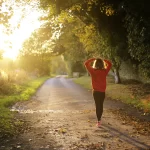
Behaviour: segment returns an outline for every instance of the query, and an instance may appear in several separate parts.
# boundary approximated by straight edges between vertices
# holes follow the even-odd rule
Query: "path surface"
[[[7,142],[7,145],[0,147],[0,150],[42,150],[97,150],[146,150],[150,149],[150,138],[149,134],[143,134],[146,132],[138,132],[138,130],[135,126],[136,122],[133,126],[128,120],[122,120],[119,116],[117,112],[125,109],[132,114],[125,105],[119,102],[107,99],[105,99],[103,120],[101,129],[95,126],[96,121],[94,101],[91,95],[91,91],[86,90],[72,82],[72,80],[59,76],[58,77],[47,80],[43,85],[37,92],[35,96],[30,101],[21,103],[17,103],[13,108],[18,110],[21,117],[28,123],[28,127],[26,129],[23,134]]]

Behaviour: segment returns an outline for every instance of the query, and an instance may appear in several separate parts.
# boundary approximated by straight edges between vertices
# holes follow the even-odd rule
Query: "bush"
[[[10,82],[21,83],[28,79],[29,78],[27,74],[24,70],[13,70],[15,71],[8,72],[8,81]]]
[[[5,82],[1,87],[0,85],[0,95],[8,95],[15,94],[18,93],[16,94],[20,93],[20,92],[22,89],[20,85],[14,84],[9,82]]]
[[[18,70],[6,72],[1,70],[0,73],[0,95],[7,95],[16,94],[20,93],[20,92],[22,89],[20,85],[19,84],[24,82],[28,80],[26,79],[29,79],[29,77],[28,77],[26,72],[22,70]]]

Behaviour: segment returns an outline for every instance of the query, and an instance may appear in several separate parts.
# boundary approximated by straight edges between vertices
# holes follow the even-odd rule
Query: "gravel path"
[[[58,77],[47,80],[37,92],[36,94],[30,101],[18,103],[12,108],[19,112],[19,118],[21,117],[28,125],[25,129],[23,133],[19,136],[5,142],[4,145],[1,145],[0,150],[67,150],[146,150],[150,149],[150,135],[147,131],[145,127],[150,121],[150,116],[142,116],[137,110],[118,101],[112,100],[106,98],[104,105],[104,112],[102,122],[102,127],[98,128],[95,126],[96,122],[95,108],[93,99],[90,91],[84,89],[80,86],[73,83],[72,79],[69,79],[62,76],[58,76]],[[145,125],[144,127],[141,125]]]

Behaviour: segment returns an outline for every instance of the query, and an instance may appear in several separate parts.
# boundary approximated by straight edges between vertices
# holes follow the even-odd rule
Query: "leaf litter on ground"
[[[70,145],[69,150],[104,150],[105,148],[105,143],[103,142],[99,142],[97,143],[72,143],[74,144]]]
[[[135,133],[140,134],[148,136],[150,135],[150,122],[143,120],[141,120],[135,117],[131,116],[130,116],[126,113],[124,111],[118,110],[108,110],[110,111],[118,116],[119,120],[120,120],[122,121],[122,125],[131,125],[135,127],[133,129],[135,130],[132,132],[137,132]]]

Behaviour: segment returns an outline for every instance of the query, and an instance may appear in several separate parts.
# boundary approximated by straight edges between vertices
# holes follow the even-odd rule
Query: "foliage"
[[[21,84],[28,80],[30,78],[27,75],[27,73],[25,71],[21,70],[5,71],[1,70],[0,73],[0,95],[11,95],[16,93],[20,94],[19,93],[22,89],[20,85]]]
[[[92,0],[82,1],[72,1],[72,3],[66,0],[66,4],[62,3],[59,0],[55,3],[54,1],[48,4],[52,4],[54,5],[58,8],[59,6],[59,12],[57,18],[66,18],[66,14],[62,16],[62,14],[64,11],[74,17],[74,24],[76,27],[76,31],[78,31],[73,33],[78,37],[80,42],[83,44],[83,48],[86,52],[85,51],[86,56],[85,57],[95,56],[99,56],[107,58],[112,60],[114,69],[118,72],[120,67],[121,61],[122,58],[126,58],[128,54],[127,55],[125,31],[121,19],[121,14],[117,14],[116,4],[118,4],[116,2],[112,3],[108,1],[100,2],[96,0],[90,1]],[[65,25],[69,28],[68,23],[65,23]],[[64,24],[64,22],[61,19],[61,23]],[[80,24],[79,22],[78,20],[80,20]]]
[[[28,12],[29,14],[30,9],[37,9],[37,2],[31,0],[27,1],[15,0],[1,0],[0,3],[0,26],[1,26],[4,33],[8,35],[11,34],[13,34],[15,31],[16,30],[20,28],[22,21],[28,14],[29,16]],[[10,43],[11,45],[11,42]]]
[[[46,25],[41,26],[41,28],[32,33],[32,34],[29,39],[28,39],[23,43],[23,47],[21,51],[21,55],[31,54],[35,55],[47,53],[48,55],[51,51],[50,48],[46,49],[44,44],[47,44],[48,43],[50,38],[52,35],[51,30],[52,30],[49,24],[44,24]]]
[[[11,2],[12,1],[7,2],[9,1],[3,0],[1,1],[0,2],[0,24],[2,24],[7,26],[8,24],[8,22],[11,17],[13,13]]]
[[[75,71],[76,72],[83,72],[83,61],[84,61],[87,54],[87,53],[84,49],[83,45],[79,38],[75,33],[76,32],[76,28],[77,22],[71,22],[69,23],[63,28],[62,33],[58,41],[59,43],[63,44],[63,45],[65,48],[65,52],[63,54],[65,61],[66,61],[68,70],[70,75]]]
[[[33,33],[31,37],[24,42],[22,50],[20,52],[19,60],[20,64],[20,68],[21,67],[27,71],[36,73],[40,75],[49,75],[50,71],[50,61],[52,54],[52,50],[49,46],[49,40],[52,34],[51,33],[51,26],[50,28],[49,24],[45,24],[45,26],[43,26],[38,30]]]
[[[48,56],[43,54],[35,55],[37,56],[31,55],[26,55],[28,54],[21,56],[20,57],[18,61],[19,61],[19,67],[23,68],[26,71],[30,73],[32,74],[30,75],[36,76],[49,75],[50,73],[50,59],[52,59]]]
[[[51,69],[50,67],[51,71],[50,69],[51,74],[57,74],[58,75],[63,74],[67,74],[67,70],[66,63],[65,63],[63,55],[59,56],[52,57],[51,64]]]
[[[85,25],[81,27],[80,25],[80,28],[76,29],[76,34],[79,38],[80,42],[82,43],[84,47],[82,48],[86,49],[84,50],[92,54],[96,54],[94,53],[98,54],[101,48],[100,46],[101,40],[100,42],[100,37],[97,32],[94,25],[92,24],[87,25],[89,26]]]
[[[67,0],[63,1],[59,0],[45,0],[40,2],[40,6],[49,12],[49,16],[43,17],[43,19],[47,20],[51,27],[51,31],[53,32],[53,36],[49,36],[49,45],[48,47],[43,40],[42,45],[45,45],[47,48],[51,46],[51,49],[55,55],[64,54],[65,57],[69,59],[71,67],[77,58],[80,61],[86,58],[93,56],[99,56],[110,59],[113,63],[113,70],[116,75],[119,79],[119,71],[122,60],[130,59],[137,63],[137,61],[140,69],[140,73],[144,75],[149,76],[149,42],[149,19],[148,15],[149,9],[145,4],[149,1],[144,0],[144,3],[140,1],[135,2],[127,0],[105,0],[101,1],[95,0],[88,0],[84,1],[78,0]],[[81,45],[78,51],[73,44]],[[38,44],[36,49],[40,47]],[[78,57],[79,55],[83,58]],[[74,41],[78,41],[77,43]]]
[[[149,53],[150,46],[149,42],[150,36],[149,32],[150,30],[150,17],[146,14],[149,14],[150,11],[148,6],[147,5],[148,1],[145,0],[144,2],[142,1],[138,1],[134,2],[134,3],[129,1],[124,4],[124,8],[126,12],[126,15],[124,21],[125,21],[125,25],[127,29],[128,34],[127,36],[128,40],[129,52],[132,58],[138,61],[139,66],[141,74],[142,74],[145,76],[150,77],[150,70],[149,72],[150,63],[149,58],[150,60],[150,51]]]
[[[12,94],[17,93],[19,94],[21,90],[21,87],[20,86],[9,82],[5,82],[0,88],[0,95],[8,95]]]

